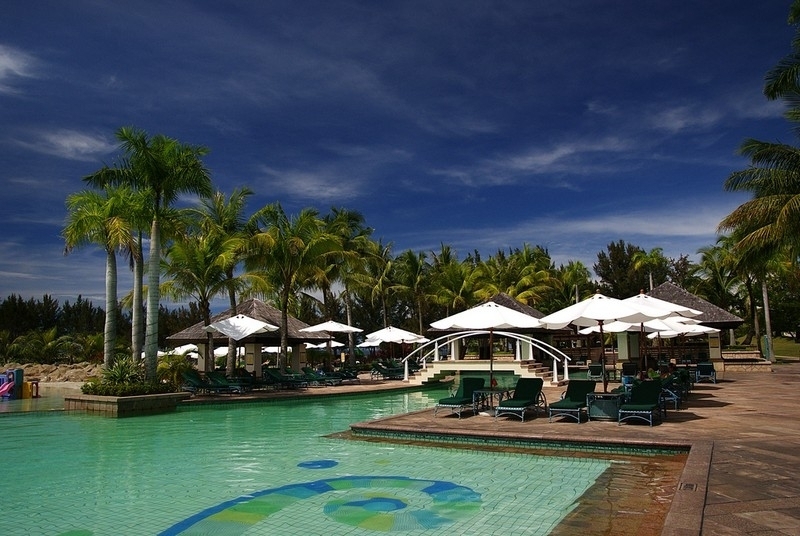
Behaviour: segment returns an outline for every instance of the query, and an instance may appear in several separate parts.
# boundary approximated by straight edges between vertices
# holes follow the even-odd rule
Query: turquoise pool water
[[[351,423],[432,406],[444,391],[421,392],[221,406],[182,410],[168,415],[127,419],[110,419],[58,412],[3,415],[0,419],[4,474],[0,535],[136,535],[159,534],[372,535],[391,532],[425,535],[479,534],[483,535],[546,534],[575,506],[577,500],[611,464],[609,460],[531,455],[373,443],[326,438],[326,434],[346,430]]]

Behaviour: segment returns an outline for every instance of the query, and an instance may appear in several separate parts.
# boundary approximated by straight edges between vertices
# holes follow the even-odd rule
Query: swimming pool
[[[80,414],[50,413],[13,414],[0,417],[4,464],[3,503],[5,515],[0,518],[0,533],[56,535],[185,534],[354,535],[399,532],[424,535],[481,534],[547,534],[576,506],[576,502],[614,462],[608,460],[565,456],[537,456],[515,453],[362,442],[323,437],[346,429],[350,423],[431,407],[444,391],[425,391],[184,409],[172,414],[134,419],[108,419]]]

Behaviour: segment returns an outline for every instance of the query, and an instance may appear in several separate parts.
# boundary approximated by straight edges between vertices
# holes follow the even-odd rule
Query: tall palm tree
[[[180,195],[185,193],[210,196],[212,191],[209,173],[200,159],[209,152],[205,147],[188,145],[163,135],[148,136],[144,131],[131,127],[122,127],[115,133],[125,157],[114,168],[106,167],[95,173],[84,178],[86,182],[95,186],[103,186],[109,184],[125,184],[147,193],[152,209],[148,266],[148,287],[145,341],[145,369],[147,379],[154,380],[157,376],[158,322],[160,299],[161,227],[161,220]]]
[[[459,262],[455,253],[450,246],[442,244],[439,252],[431,251],[431,291],[433,303],[445,308],[445,315],[449,316],[453,312],[465,309],[477,303],[474,291],[474,264],[468,260]]]
[[[288,311],[297,298],[297,293],[302,289],[310,287],[315,273],[319,268],[321,258],[329,258],[335,253],[341,250],[341,245],[337,237],[325,231],[323,221],[319,218],[316,210],[305,208],[297,216],[289,217],[278,202],[260,209],[254,216],[261,228],[251,237],[248,254],[245,265],[248,269],[258,271],[274,290],[278,297],[278,305],[281,312],[281,351],[278,358],[278,365],[287,358],[288,349]]]
[[[117,331],[118,302],[117,295],[117,261],[116,254],[119,249],[132,247],[131,225],[126,216],[131,207],[132,192],[126,188],[106,188],[103,192],[86,190],[68,196],[66,202],[68,213],[67,222],[62,232],[65,243],[65,253],[69,253],[76,247],[88,244],[100,245],[106,253],[105,291],[106,295],[103,358],[106,369],[113,365]]]
[[[389,326],[389,301],[393,291],[393,276],[395,264],[392,254],[392,244],[383,244],[382,240],[376,241],[369,240],[365,245],[364,270],[362,274],[354,273],[352,290],[368,297],[366,301],[373,305],[379,304],[384,328]]]

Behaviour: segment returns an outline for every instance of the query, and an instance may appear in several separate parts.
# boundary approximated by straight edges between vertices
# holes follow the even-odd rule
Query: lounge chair
[[[310,386],[331,386],[340,385],[342,381],[341,377],[336,377],[318,373],[309,367],[302,367],[301,369]]]
[[[484,378],[465,377],[461,379],[458,389],[453,396],[440,399],[434,409],[434,416],[436,416],[439,408],[449,408],[452,413],[458,413],[459,420],[461,417],[461,413],[466,409],[471,408],[474,416],[476,412],[476,407],[473,394],[475,390],[482,389],[485,381]]]
[[[308,382],[304,379],[286,375],[281,373],[280,370],[273,368],[262,369],[262,373],[267,377],[274,381],[276,385],[283,389],[299,389],[308,387]]]
[[[197,370],[193,369],[181,372],[184,382],[180,389],[196,394],[211,393],[217,394],[222,393],[228,393],[232,392],[229,388],[218,385],[203,378]]]
[[[603,379],[604,368],[602,364],[589,364],[588,367],[587,379],[589,380],[602,381]]]
[[[644,381],[634,386],[630,394],[629,401],[622,404],[619,409],[618,414],[618,425],[627,420],[636,419],[645,420],[651,427],[656,417],[660,422],[664,418],[666,411],[663,404],[662,389],[662,383],[660,379]]]
[[[514,389],[513,395],[508,399],[500,401],[498,405],[495,409],[495,419],[501,415],[510,415],[519,416],[524,423],[525,414],[526,410],[530,409],[534,410],[538,413],[539,410],[545,411],[547,405],[545,396],[542,392],[543,382],[543,378],[519,378]]]
[[[696,374],[695,383],[699,383],[703,381],[709,381],[716,384],[716,371],[712,362],[704,362],[702,363],[698,363],[695,374]]]
[[[208,382],[215,386],[225,389],[231,393],[242,393],[249,390],[248,386],[242,382],[235,382],[228,379],[222,372],[211,371],[206,374]]]
[[[379,363],[374,363],[372,368],[371,375],[376,378],[392,380],[397,379],[403,379],[405,375],[404,368],[386,368],[383,364]]]
[[[553,417],[565,417],[574,418],[579,424],[581,421],[581,416],[587,409],[587,404],[586,395],[593,392],[597,382],[593,380],[570,380],[566,390],[562,395],[561,400],[549,404],[549,421],[552,422]]]

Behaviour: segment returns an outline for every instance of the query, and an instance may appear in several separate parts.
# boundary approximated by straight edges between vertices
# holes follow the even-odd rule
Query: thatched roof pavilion
[[[277,326],[281,326],[281,311],[257,299],[249,299],[237,305],[236,314],[242,314],[261,321]],[[329,340],[329,334],[325,332],[300,332],[299,330],[309,325],[293,317],[288,316],[288,342],[291,347],[306,341],[320,342]],[[168,336],[167,340],[177,346],[188,343],[203,344],[207,343],[207,334],[203,322],[199,322],[175,334]],[[280,345],[280,330],[255,334],[239,341],[239,344],[258,343],[264,346],[275,346]],[[211,323],[235,316],[231,308],[211,317]],[[228,346],[228,337],[220,333],[214,333],[214,344],[221,346]]]
[[[702,314],[695,318],[703,325],[719,329],[732,329],[737,327],[743,323],[743,319],[695,295],[672,283],[665,282],[651,290],[648,294],[653,297],[702,311]]]

